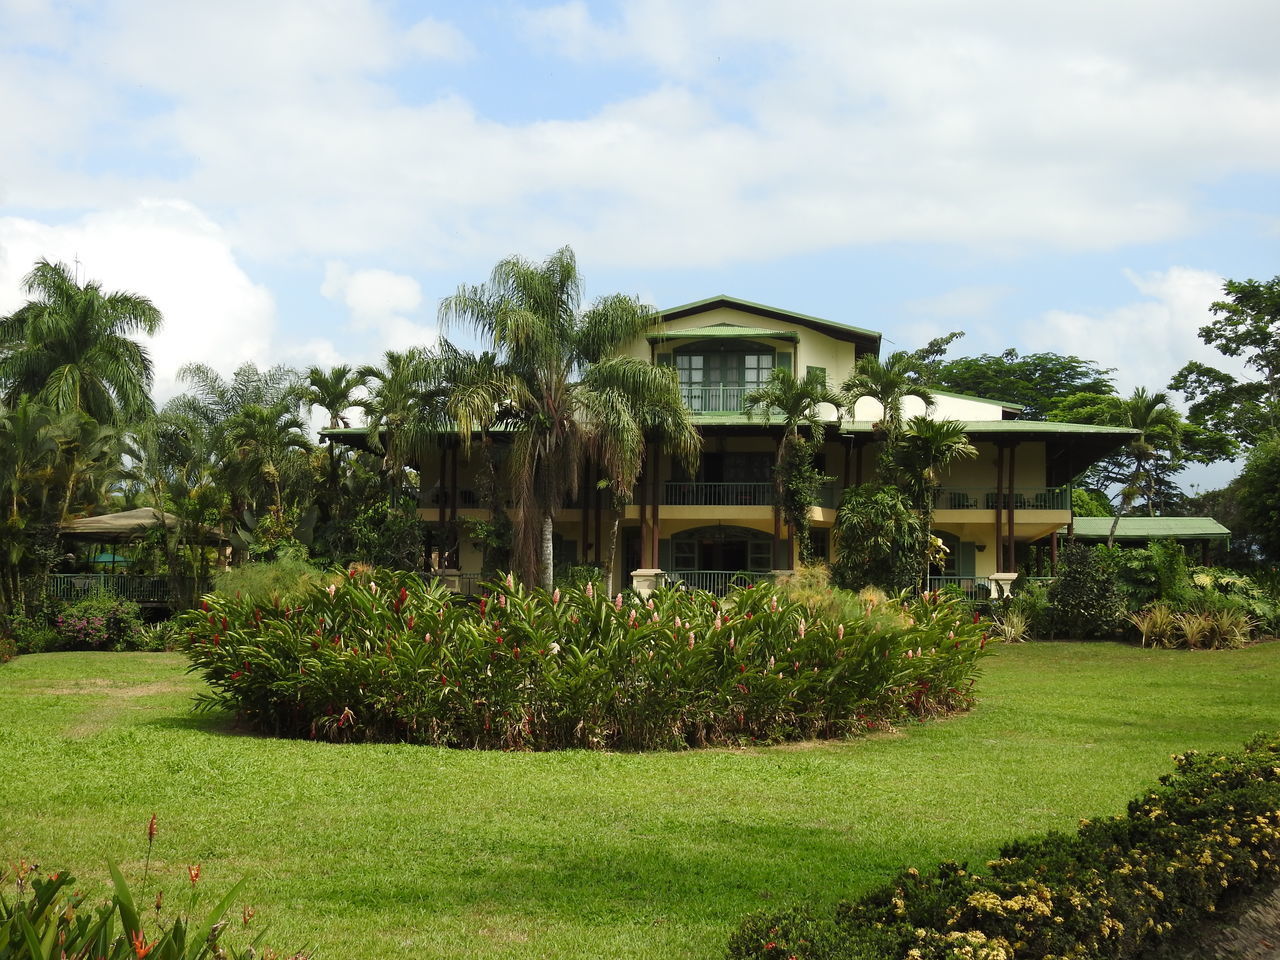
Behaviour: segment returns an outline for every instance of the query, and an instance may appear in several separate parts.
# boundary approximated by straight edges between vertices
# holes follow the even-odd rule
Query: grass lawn
[[[200,862],[211,894],[247,874],[249,898],[278,948],[314,947],[323,957],[718,957],[742,913],[802,901],[828,903],[883,880],[903,865],[988,857],[1006,839],[1118,811],[1132,795],[1170,767],[1170,752],[1237,745],[1255,731],[1280,727],[1280,642],[1232,652],[1153,651],[1108,644],[1039,644],[1004,648],[986,661],[979,706],[968,715],[851,743],[641,755],[588,753],[500,754],[404,746],[340,746],[235,735],[217,718],[191,716],[186,706],[198,682],[184,675],[182,657],[162,654],[61,654],[21,657],[0,671],[0,863],[35,857],[48,869],[71,869],[88,889],[105,878],[107,857],[140,878],[147,818],[156,811],[160,828],[150,871],[174,896],[186,883],[185,864]]]

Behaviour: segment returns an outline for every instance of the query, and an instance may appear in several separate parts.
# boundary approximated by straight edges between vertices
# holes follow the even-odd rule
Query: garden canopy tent
[[[60,531],[63,536],[73,539],[104,543],[126,543],[140,539],[163,522],[166,528],[171,531],[177,528],[179,521],[174,515],[151,508],[141,508],[117,513],[79,519],[67,522],[61,525]],[[226,539],[218,531],[205,528],[202,538],[205,542],[220,542]]]

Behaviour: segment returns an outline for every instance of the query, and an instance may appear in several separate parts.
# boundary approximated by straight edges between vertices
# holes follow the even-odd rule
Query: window
[[[703,341],[675,350],[674,361],[684,399],[692,411],[734,411],[742,409],[745,395],[768,381],[775,364],[775,353],[771,347],[744,340],[731,339],[720,341]]]

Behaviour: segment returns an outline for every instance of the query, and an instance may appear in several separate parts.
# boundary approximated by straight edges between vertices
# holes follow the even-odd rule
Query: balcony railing
[[[673,481],[665,484],[663,503],[667,505],[770,506],[775,502],[776,495],[774,483],[710,483]],[[819,506],[831,508],[837,506],[838,492],[834,483],[828,483],[819,488]]]
[[[673,505],[773,505],[775,498],[775,489],[773,483],[708,483],[679,481],[666,483],[664,504]]]
[[[765,572],[696,570],[692,571],[674,571],[666,574],[668,585],[706,591],[722,596],[732,589],[772,580],[772,574]]]
[[[683,401],[693,412],[736,412],[744,409],[744,398],[755,386],[723,384],[685,384],[680,387]]]
[[[1071,510],[1071,487],[1064,486],[1053,488],[1040,487],[1015,489],[998,492],[990,488],[964,488],[944,487],[935,492],[934,509],[993,510],[1000,506],[1017,510]]]

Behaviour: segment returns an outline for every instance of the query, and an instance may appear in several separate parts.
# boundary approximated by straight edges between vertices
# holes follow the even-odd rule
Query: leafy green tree
[[[609,480],[623,488],[633,481],[643,460],[645,428],[661,422],[665,435],[684,440],[683,459],[697,460],[697,436],[673,372],[618,353],[622,347],[644,335],[657,322],[654,313],[629,296],[615,295],[598,299],[590,309],[582,310],[582,282],[572,250],[565,246],[539,265],[515,256],[499,262],[485,284],[462,286],[441,304],[441,322],[467,324],[487,338],[500,362],[489,384],[476,383],[471,388],[473,425],[501,423],[512,437],[508,467],[513,505],[514,563],[522,578],[551,587],[554,562],[552,544],[553,520],[565,501],[577,493],[587,460],[597,464]]]
[[[1170,389],[1181,391],[1189,404],[1189,418],[1193,423],[1226,436],[1238,444],[1249,448],[1280,431],[1280,275],[1268,281],[1226,281],[1223,288],[1226,299],[1212,303],[1209,310],[1217,319],[1199,329],[1200,338],[1225,356],[1242,357],[1246,366],[1255,374],[1255,379],[1240,379],[1213,367],[1194,361],[1183,367],[1170,381]]]
[[[750,392],[743,398],[748,419],[761,415],[767,423],[775,412],[782,418],[783,432],[778,441],[774,472],[775,482],[775,509],[788,525],[791,545],[800,544],[801,563],[813,562],[810,532],[810,508],[819,504],[819,487],[829,479],[816,470],[815,457],[825,438],[826,421],[819,413],[819,404],[829,404],[839,409],[842,397],[827,386],[825,374],[811,370],[802,381],[789,369],[776,368],[765,385]],[[808,433],[807,437],[801,433],[802,426]]]
[[[1273,563],[1280,560],[1280,435],[1273,435],[1257,443],[1251,451],[1238,479],[1240,513],[1247,522],[1256,544],[1264,556]]]
[[[162,322],[162,314],[148,298],[129,292],[105,292],[96,280],[78,284],[68,266],[41,259],[24,280],[24,291],[32,299],[9,317],[0,318],[0,388],[6,403],[13,405],[22,394],[36,396],[58,413],[80,411],[102,424],[123,424],[151,412],[152,363],[145,347],[131,336],[156,333]]]
[[[838,586],[856,590],[870,585],[894,593],[918,586],[923,575],[922,558],[919,546],[926,531],[921,517],[903,491],[892,486],[866,484],[847,488],[843,494],[835,525],[837,553],[832,569],[833,577]]]
[[[1059,405],[1073,395],[1082,393],[1110,396],[1116,392],[1110,376],[1113,370],[1100,368],[1095,362],[1072,356],[1048,352],[1023,355],[1011,348],[997,355],[987,354],[938,363],[931,369],[929,382],[937,388],[1022,405],[1025,419],[1068,419],[1064,416],[1053,416]]]
[[[859,358],[853,370],[842,385],[845,408],[852,414],[858,401],[865,398],[875,400],[883,408],[877,431],[882,441],[879,463],[881,482],[888,482],[894,478],[895,463],[894,456],[903,423],[902,405],[909,396],[919,399],[929,406],[933,405],[934,397],[931,391],[919,381],[919,364],[911,354],[905,351],[896,351],[882,361],[876,355],[868,354]]]
[[[0,492],[4,500],[4,521],[0,529],[0,614],[22,613],[29,592],[23,588],[23,578],[39,561],[38,541],[45,526],[49,491],[59,457],[55,414],[45,405],[24,394],[11,406],[0,405]]]

